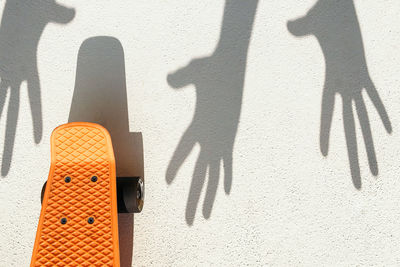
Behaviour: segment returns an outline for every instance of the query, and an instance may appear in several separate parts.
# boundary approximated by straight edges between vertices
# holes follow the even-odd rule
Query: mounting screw
[[[94,218],[93,217],[89,217],[88,219],[88,223],[91,224],[95,223],[94,222]]]
[[[98,176],[92,176],[91,179],[92,182],[96,182],[98,178],[96,177]]]
[[[65,177],[65,182],[68,183],[71,181],[71,177],[70,176],[66,176],[68,177]]]
[[[61,224],[66,224],[67,223],[67,219],[65,218],[63,218],[60,220]]]

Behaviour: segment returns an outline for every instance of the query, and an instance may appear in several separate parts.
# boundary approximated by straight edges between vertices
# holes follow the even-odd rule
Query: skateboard
[[[59,126],[53,132],[51,138],[51,165],[47,182],[43,185],[41,197],[42,205],[31,262],[31,266],[120,266],[118,235],[118,213],[133,213],[142,211],[144,200],[144,186],[141,177],[116,177],[116,167],[111,138],[107,130],[98,124],[85,122],[74,122]]]

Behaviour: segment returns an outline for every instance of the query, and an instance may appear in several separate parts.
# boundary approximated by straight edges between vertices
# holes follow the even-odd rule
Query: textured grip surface
[[[52,136],[52,164],[46,188],[32,257],[31,266],[119,266],[118,229],[116,201],[115,164],[111,141],[108,132],[102,127],[96,124],[86,123],[69,123],[55,129]]]

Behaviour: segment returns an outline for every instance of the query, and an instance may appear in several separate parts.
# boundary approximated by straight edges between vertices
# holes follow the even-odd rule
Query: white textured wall
[[[112,36],[122,44],[124,56],[130,132],[141,132],[143,137],[146,198],[143,213],[134,216],[133,266],[248,265],[400,265],[400,167],[400,63],[400,1],[354,0],[358,20],[351,11],[351,1],[320,0],[313,15],[317,17],[309,24],[320,36],[320,45],[314,35],[297,36],[302,29],[287,27],[287,22],[302,16],[315,4],[316,0],[258,1],[228,1],[224,33],[220,38],[225,1],[200,1],[112,1],[94,0],[57,2],[75,10],[75,15],[43,0],[28,4],[21,0],[9,0],[1,5],[3,16],[0,31],[1,78],[14,85],[7,95],[0,122],[0,150],[5,145],[0,183],[0,266],[29,266],[40,209],[40,189],[48,174],[50,134],[55,127],[68,121],[76,80],[79,48],[86,39],[97,36]],[[388,115],[392,130],[389,134],[367,92],[362,92],[369,119],[359,105],[362,124],[354,107],[356,138],[352,137],[350,108],[343,113],[341,96],[336,93],[328,153],[325,158],[320,151],[320,130],[321,102],[325,76],[345,96],[360,99],[360,91],[367,74],[357,76],[364,52],[369,73]],[[40,82],[43,128],[41,140],[40,120],[33,126],[26,79],[34,76],[35,54]],[[192,121],[194,129],[181,149],[191,153],[175,173],[173,162],[167,176],[167,170],[175,149]],[[228,195],[224,189],[224,167],[218,168],[220,159],[231,154],[233,159],[231,189]],[[371,171],[365,147],[361,125],[371,128],[377,165],[372,158]],[[196,200],[187,203],[196,163],[195,190],[200,190],[202,175],[207,166],[211,172],[206,176],[195,214]],[[167,76],[185,65],[193,58],[205,58],[189,72],[180,77]],[[347,130],[351,152],[358,143],[359,176],[354,154],[350,168],[344,125]],[[196,87],[190,84],[181,89],[174,89],[180,82],[184,85],[193,81],[184,75],[195,76]],[[361,29],[363,45],[357,41],[357,22]],[[13,122],[16,122],[15,142],[11,141]],[[325,69],[326,55],[330,60],[330,72]],[[5,88],[0,88],[0,100],[4,99]],[[47,23],[51,14],[58,22]],[[31,97],[39,96],[31,86]],[[254,26],[250,23],[256,7]],[[252,34],[247,52],[248,32]],[[207,188],[208,177],[212,177],[212,184]],[[191,151],[189,143],[198,140]],[[212,201],[212,192],[216,187],[216,196]],[[341,6],[327,7],[334,2]],[[239,124],[234,117],[240,113]],[[34,38],[40,38],[36,48]],[[39,99],[33,103],[37,110]],[[230,154],[231,141],[235,144]],[[368,148],[373,144],[367,139]]]

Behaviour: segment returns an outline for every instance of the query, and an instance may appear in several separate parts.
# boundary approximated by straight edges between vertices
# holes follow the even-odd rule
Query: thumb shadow
[[[132,177],[137,176],[144,177],[143,160],[143,145],[141,133],[131,133],[129,130],[129,123],[123,46],[118,39],[112,37],[102,36],[90,38],[84,41],[79,50],[78,56],[75,87],[68,122],[74,122],[81,121],[97,123],[106,128],[109,132],[112,139],[115,156],[117,177]],[[121,266],[131,266],[132,262],[133,248],[133,232],[134,218],[133,214],[124,213],[118,215],[119,238],[120,258]]]

